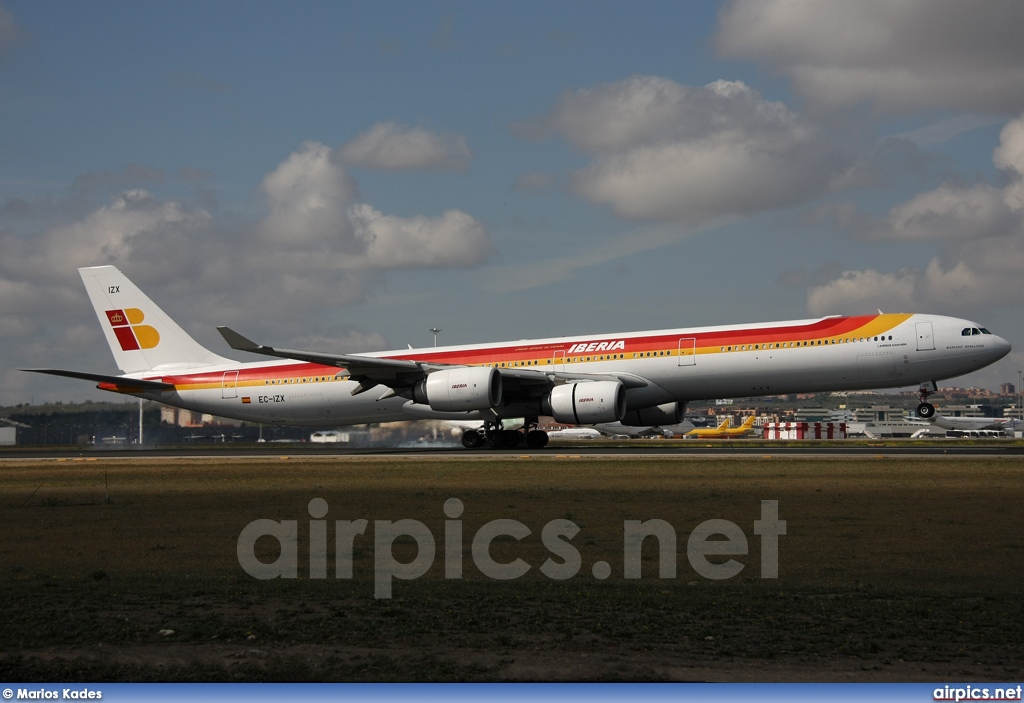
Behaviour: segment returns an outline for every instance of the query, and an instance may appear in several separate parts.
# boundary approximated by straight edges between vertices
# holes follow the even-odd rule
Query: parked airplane
[[[549,438],[554,439],[569,439],[573,440],[582,439],[600,439],[603,435],[599,430],[589,427],[574,427],[555,430],[547,430],[546,433]]]
[[[942,435],[949,431],[960,432],[991,432],[995,434],[1018,429],[1022,423],[1019,419],[1011,418],[997,418],[975,417],[947,416],[936,414],[929,418],[910,417],[907,421],[918,428],[911,436],[915,438],[929,436]]]
[[[691,435],[695,432],[701,431],[706,432],[721,432],[728,428],[731,424],[731,419],[727,417],[722,420],[716,428],[696,428],[687,434]]]
[[[1012,429],[1016,427],[1018,421],[1008,418],[963,417],[955,416],[947,416],[936,414],[931,417],[918,419],[915,422],[923,423],[945,430],[963,430],[967,431],[978,430],[991,430]]]
[[[695,428],[693,423],[685,420],[677,424],[656,425],[648,426],[641,425],[635,426],[625,424],[621,422],[609,423],[599,423],[592,426],[603,434],[611,436],[627,436],[632,438],[641,437],[651,437],[655,436],[670,437],[681,436]]]
[[[226,327],[218,328],[230,347],[279,359],[245,363],[222,357],[202,347],[113,265],[78,269],[122,376],[55,369],[30,369],[38,372],[93,381],[99,388],[205,413],[253,422],[336,427],[340,425],[419,419],[484,420],[484,432],[466,431],[462,440],[465,446],[544,447],[548,435],[536,428],[538,415],[552,416],[556,422],[578,425],[620,421],[636,427],[680,423],[688,400],[920,385],[920,416],[931,416],[935,410],[926,400],[939,381],[981,369],[1008,354],[1011,344],[972,322],[944,316],[916,314],[884,314],[583,336],[350,354],[320,353],[259,345]],[[527,418],[522,431],[502,429],[504,418]]]
[[[689,432],[684,436],[699,438],[729,438],[742,436],[747,434],[754,429],[755,416],[751,415],[743,424],[735,428],[730,427],[731,422],[728,418],[724,421],[716,428],[698,428]]]

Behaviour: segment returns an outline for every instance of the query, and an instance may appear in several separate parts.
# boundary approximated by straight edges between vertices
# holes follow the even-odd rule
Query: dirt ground
[[[908,681],[1017,679],[1024,670],[1024,531],[1024,465],[1014,460],[950,459],[607,459],[509,456],[481,461],[316,458],[2,461],[0,470],[0,680],[392,681],[521,680]],[[240,534],[256,519],[296,525],[295,578],[256,579],[239,566]],[[414,580],[384,579],[376,565],[413,562],[418,552],[416,537],[402,536],[377,544],[388,527],[374,521],[417,520],[431,535],[435,553],[431,567]],[[689,541],[708,519],[735,524],[732,554],[706,556],[707,563],[742,565],[737,574],[718,580],[708,578]],[[525,574],[501,581],[481,573],[472,544],[483,526],[496,520],[518,520],[529,535],[497,534],[488,547],[493,562],[528,566]],[[649,536],[641,548],[641,578],[625,578],[624,522],[652,520],[676,537],[675,550]],[[764,520],[762,501],[775,501],[786,531],[778,537],[778,578],[766,578]],[[336,578],[335,554],[345,556],[347,542],[335,521],[367,520],[351,552],[352,578]],[[260,563],[290,563],[277,538],[261,536],[250,549]],[[327,579],[311,574],[311,538],[324,529]],[[562,563],[575,552],[580,560],[574,577],[556,581],[544,570]],[[546,525],[578,527],[575,536],[544,537]],[[392,586],[392,598],[374,598],[383,579]],[[462,512],[445,515],[445,501],[461,500]],[[444,577],[459,563],[462,578]],[[662,572],[675,555],[675,573]]]

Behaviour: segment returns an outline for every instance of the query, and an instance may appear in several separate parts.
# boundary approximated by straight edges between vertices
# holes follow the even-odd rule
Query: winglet
[[[226,326],[218,326],[217,329],[228,344],[233,349],[243,351],[256,351],[261,349],[261,345],[259,345]]]

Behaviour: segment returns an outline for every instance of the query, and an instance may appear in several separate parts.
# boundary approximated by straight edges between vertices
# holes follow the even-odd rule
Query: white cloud
[[[886,218],[876,223],[863,234],[868,237],[906,241],[938,241],[942,243],[940,255],[931,258],[924,268],[905,269],[896,274],[881,273],[876,270],[848,271],[828,282],[808,289],[808,308],[815,313],[857,311],[876,306],[891,309],[896,302],[908,309],[930,309],[940,305],[945,309],[964,311],[982,305],[1015,304],[1024,294],[1024,213],[1024,116],[1010,121],[1002,131],[999,145],[993,152],[993,163],[1006,171],[1007,179],[1003,186],[983,184],[968,187],[947,185],[917,195],[891,209]]]
[[[964,312],[977,310],[980,305],[991,304],[999,299],[999,287],[1009,283],[1006,277],[993,275],[994,271],[980,271],[977,262],[962,261],[946,264],[939,258],[933,258],[924,269],[906,268],[896,273],[885,273],[872,269],[860,271],[845,271],[838,278],[809,290],[807,308],[814,315],[863,313],[877,308],[889,312],[920,312],[938,309]],[[1018,259],[1024,250],[1018,250]],[[1018,283],[1017,290],[1024,290]]]
[[[947,185],[919,194],[892,209],[885,220],[866,233],[868,237],[908,240],[936,240],[963,241],[990,238],[1019,238],[1024,235],[1024,133],[1024,116],[1011,121],[1001,130],[1000,143],[993,152],[993,161],[996,166],[1006,171],[1008,179],[1004,185],[979,184],[971,187]]]
[[[111,262],[118,266],[201,341],[223,351],[213,329],[216,324],[231,324],[255,335],[271,335],[275,342],[295,346],[295,338],[332,344],[331,349],[359,351],[387,346],[379,335],[363,334],[338,326],[323,331],[319,321],[330,310],[366,298],[391,270],[473,267],[490,257],[493,248],[482,223],[460,210],[449,210],[435,217],[421,215],[407,218],[385,214],[358,200],[356,184],[327,145],[309,142],[290,155],[263,179],[262,190],[269,208],[265,218],[252,224],[220,223],[213,214],[182,202],[162,199],[142,189],[128,191],[86,214],[33,233],[0,232],[0,359],[12,366],[78,365],[84,368],[109,368],[111,361],[98,334],[86,345],[66,337],[69,329],[96,327],[75,268]],[[53,217],[67,217],[60,204],[53,204]],[[301,338],[314,328],[317,336]],[[11,390],[0,392],[13,399]]]
[[[463,211],[451,210],[436,218],[421,216],[405,218],[383,214],[367,204],[356,202],[356,185],[326,145],[307,142],[264,179],[263,188],[269,202],[270,214],[260,227],[265,242],[284,247],[283,256],[302,259],[302,276],[318,271],[344,271],[473,266],[482,263],[491,252],[491,245],[482,225]]]
[[[356,185],[343,168],[333,161],[331,149],[323,144],[308,142],[303,144],[301,150],[292,154],[275,169],[264,177],[262,187],[270,205],[270,213],[261,226],[263,237],[269,242],[299,246],[312,243],[333,243],[344,251],[354,249],[353,229],[345,211],[355,201]]]
[[[868,235],[877,238],[912,240],[965,240],[1005,234],[1009,228],[1019,227],[1021,214],[1006,206],[1003,190],[989,185],[979,185],[971,188],[944,186],[934,190],[916,195],[910,200],[893,208],[881,226]]]
[[[678,128],[687,106],[685,101],[690,89],[671,80],[655,76],[634,76],[622,81],[574,91],[562,96],[547,117],[516,125],[516,129],[524,136],[542,138],[554,133],[561,133],[574,145],[586,151],[600,151],[625,148],[641,141],[667,134]]]
[[[993,161],[997,167],[1014,172],[1018,176],[1024,176],[1024,115],[1011,121],[1001,130],[999,146],[994,150]]]
[[[591,202],[609,205],[620,217],[692,224],[715,218],[747,214],[806,201],[828,190],[850,166],[850,161],[815,129],[779,102],[768,101],[742,82],[718,81],[703,87],[682,86],[666,78],[637,75],[623,81],[569,93],[561,98],[547,117],[514,126],[522,136],[542,137],[557,133],[594,157],[590,164],[573,175],[572,188]]]
[[[115,197],[109,205],[101,207],[79,220],[52,227],[34,237],[0,236],[0,275],[19,282],[30,282],[34,285],[53,282],[78,267],[92,264],[129,261],[143,251],[155,253],[191,244],[190,232],[208,228],[211,222],[209,214],[204,211],[187,211],[180,203],[159,201],[145,190],[132,190]],[[175,256],[162,255],[151,262],[154,268],[167,265]]]
[[[915,271],[907,270],[894,274],[869,269],[862,271],[847,271],[831,282],[811,289],[808,296],[807,309],[814,314],[862,313],[873,308],[884,309],[889,312],[913,309],[915,281],[918,275]]]
[[[766,62],[791,77],[797,90],[812,104],[820,108],[839,109],[865,101],[886,112],[905,112],[917,109],[940,108],[1007,114],[1024,109],[1024,42],[1020,41],[1020,27],[1024,25],[1024,4],[1016,0],[986,0],[980,3],[957,0],[858,0],[734,0],[720,14],[716,42],[720,53],[729,58],[745,58]]]
[[[440,134],[391,122],[384,122],[375,125],[338,150],[339,157],[346,164],[389,171],[410,170],[432,171],[461,170],[467,169],[474,155],[462,135]]]
[[[392,269],[473,266],[481,263],[491,254],[491,246],[482,225],[467,214],[457,210],[446,211],[440,218],[415,217],[407,218],[384,215],[368,205],[363,204],[352,207],[350,213],[359,239],[366,243],[365,255],[345,265],[352,266]]]

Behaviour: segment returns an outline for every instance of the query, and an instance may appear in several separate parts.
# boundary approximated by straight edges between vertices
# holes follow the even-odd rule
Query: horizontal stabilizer
[[[55,369],[20,369],[23,371],[53,375],[116,385],[120,388],[127,390],[150,391],[171,391],[176,388],[173,384],[157,381],[130,378],[125,377]]]

